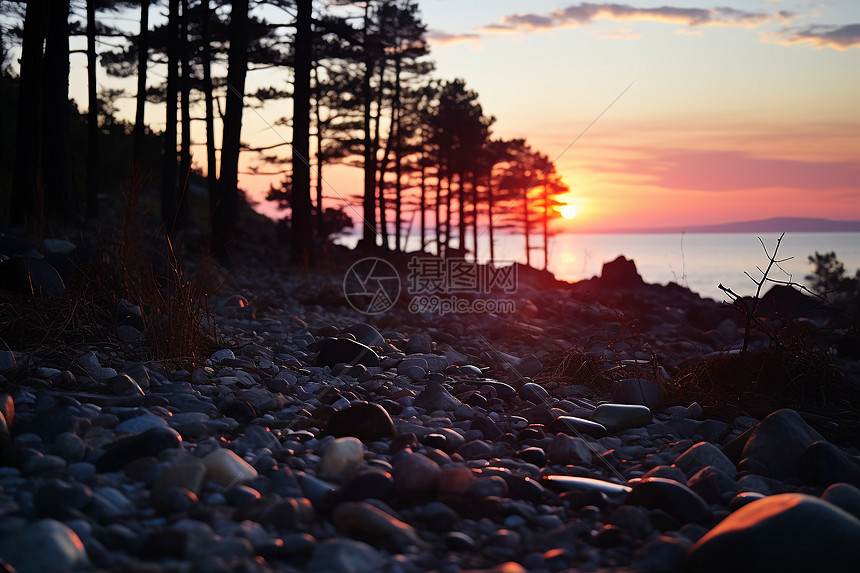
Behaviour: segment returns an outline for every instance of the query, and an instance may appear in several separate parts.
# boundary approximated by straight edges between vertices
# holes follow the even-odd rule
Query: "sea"
[[[860,233],[815,233],[797,232],[784,234],[775,253],[780,234],[769,233],[588,234],[562,233],[550,238],[547,269],[559,279],[573,282],[601,275],[602,265],[620,256],[632,259],[645,282],[655,284],[677,283],[705,297],[721,301],[730,299],[717,285],[723,285],[739,295],[752,295],[756,292],[757,284],[774,253],[779,262],[767,276],[774,280],[808,284],[805,277],[814,270],[808,258],[815,253],[835,252],[837,259],[844,264],[847,275],[853,277],[860,267]],[[525,243],[522,235],[496,235],[495,240],[495,258],[497,262],[512,261],[525,262]],[[541,236],[532,236],[530,265],[539,269],[544,269],[544,254]],[[479,242],[479,261],[485,261],[490,253],[484,236]],[[410,237],[406,244],[407,251],[416,250],[419,244],[415,237]],[[337,242],[354,247],[357,238],[343,237]],[[763,292],[771,285],[765,284]]]

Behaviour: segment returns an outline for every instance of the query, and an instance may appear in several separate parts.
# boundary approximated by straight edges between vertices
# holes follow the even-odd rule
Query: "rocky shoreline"
[[[570,285],[520,267],[513,314],[415,314],[405,301],[371,319],[345,304],[342,269],[284,275],[249,259],[247,268],[223,274],[211,307],[225,342],[202,362],[188,369],[133,358],[145,335],[124,329],[109,343],[77,347],[71,362],[16,348],[0,351],[0,556],[7,571],[343,572],[574,571],[700,572],[721,571],[855,571],[860,560],[860,446],[845,418],[860,384],[858,359],[824,353],[840,388],[825,408],[782,408],[805,404],[794,386],[761,388],[756,402],[736,387],[722,395],[693,374],[739,353],[745,328],[737,311],[677,286],[644,285],[627,264],[606,268],[601,278]],[[834,330],[815,315],[782,316],[769,320],[809,339],[828,340]],[[756,333],[748,352],[771,359],[772,339]],[[823,395],[834,385],[810,375],[794,384]],[[765,362],[758,365],[775,370],[785,365]]]

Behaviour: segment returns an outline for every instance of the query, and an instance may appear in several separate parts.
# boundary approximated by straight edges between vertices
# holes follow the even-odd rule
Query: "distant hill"
[[[771,233],[794,232],[843,233],[860,233],[860,221],[839,221],[826,219],[795,217],[780,217],[768,219],[707,225],[697,225],[651,228],[633,228],[606,230],[606,233],[620,234],[697,233]]]

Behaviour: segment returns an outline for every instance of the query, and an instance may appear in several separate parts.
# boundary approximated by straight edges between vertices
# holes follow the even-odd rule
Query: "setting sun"
[[[564,219],[572,219],[576,217],[577,211],[574,205],[567,204],[560,207],[559,211],[561,215]]]

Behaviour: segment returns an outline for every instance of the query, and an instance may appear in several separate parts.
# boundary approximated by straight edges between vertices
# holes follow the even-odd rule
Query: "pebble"
[[[326,446],[322,453],[319,470],[323,476],[338,481],[342,481],[358,472],[364,462],[365,451],[363,443],[355,437],[345,437],[335,439]]]
[[[256,470],[244,460],[231,450],[219,447],[201,459],[206,469],[207,478],[212,480],[221,485],[229,487],[236,485],[241,485],[249,483],[256,479],[258,474]]]

